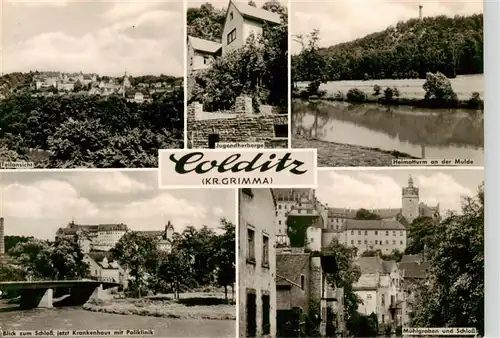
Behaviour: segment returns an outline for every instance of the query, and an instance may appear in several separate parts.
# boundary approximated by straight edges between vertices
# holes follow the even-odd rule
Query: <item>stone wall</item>
[[[236,99],[234,110],[228,111],[211,113],[203,111],[203,106],[198,102],[194,102],[188,107],[187,126],[188,148],[208,148],[208,141],[209,135],[215,134],[219,135],[219,142],[254,142],[263,143],[266,148],[288,148],[288,137],[276,137],[274,124],[288,123],[287,115],[280,116],[265,114],[255,114],[252,105],[252,98],[245,96],[241,96]]]

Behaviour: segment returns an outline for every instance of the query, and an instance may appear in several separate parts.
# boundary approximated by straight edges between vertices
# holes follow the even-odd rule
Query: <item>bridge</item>
[[[54,290],[61,289],[70,289],[70,296],[72,304],[82,305],[90,299],[105,299],[107,294],[103,290],[119,286],[119,283],[90,280],[52,280],[50,281],[16,281],[0,282],[0,291],[18,291],[20,294],[20,307],[24,309],[35,308],[52,308],[54,301]]]

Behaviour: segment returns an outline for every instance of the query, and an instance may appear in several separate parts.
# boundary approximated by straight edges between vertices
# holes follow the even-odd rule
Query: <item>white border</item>
[[[236,327],[235,337],[239,337],[239,246],[239,189],[233,189],[235,197],[235,238],[235,265],[236,263],[235,270],[235,275],[236,273],[235,280],[234,291],[235,295],[236,317],[236,323],[235,327]]]
[[[341,171],[383,171],[394,170],[398,171],[409,170],[426,170],[430,171],[457,170],[484,170],[484,167],[478,166],[392,166],[387,166],[385,167],[317,167],[318,171],[330,171],[334,170]]]
[[[310,188],[314,189],[318,187],[317,148],[311,148],[283,149],[278,148],[274,149],[250,149],[246,148],[244,149],[160,149],[158,152],[158,188],[163,190],[164,189],[231,189],[254,188],[284,189],[289,188]],[[312,166],[313,174],[313,184],[276,185],[272,184],[266,185],[254,185],[256,184],[248,185],[190,185],[186,186],[184,185],[174,186],[164,185],[162,181],[162,174],[160,157],[162,153],[193,153],[191,152],[212,153],[262,153],[266,154],[277,153],[294,153],[313,152],[313,158]]]
[[[292,136],[291,131],[292,133],[291,118],[292,114],[291,113],[292,91],[291,84],[292,84],[291,77],[291,58],[290,49],[292,40],[291,35],[291,31],[290,26],[291,22],[290,17],[291,17],[290,12],[291,14],[292,1],[288,0],[287,6],[288,4],[287,13],[288,17],[287,22],[287,44],[288,48],[287,53],[287,63],[288,63],[287,67],[288,71],[287,86],[287,90],[288,96],[287,94],[288,126],[288,147],[290,150],[292,143]]]
[[[183,0],[183,7],[182,11],[184,28],[183,29],[183,68],[184,80],[183,84],[184,88],[184,145],[183,149],[187,149],[188,144],[187,129],[188,131],[187,125],[188,121],[187,119],[188,115],[187,108],[187,98],[188,100],[187,92],[188,88],[187,75],[188,77],[187,70],[187,42],[186,44],[187,38],[187,0]]]
[[[500,109],[498,92],[500,92],[499,83],[500,70],[499,63],[499,37],[500,27],[499,23],[500,13],[500,6],[498,1],[485,1],[483,10],[484,26],[484,72],[484,101],[485,107],[484,111],[485,121],[485,146],[485,221],[484,234],[485,256],[484,266],[485,272],[484,278],[485,288],[484,319],[484,331],[486,337],[500,337],[500,312],[499,308],[500,300],[499,288],[500,284],[500,259],[498,241],[500,237],[499,227],[500,209],[500,181],[498,175],[500,171],[499,151],[500,139],[498,131],[500,124],[499,113]]]

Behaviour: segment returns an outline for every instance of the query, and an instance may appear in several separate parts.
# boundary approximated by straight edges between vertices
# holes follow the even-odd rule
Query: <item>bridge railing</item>
[[[89,279],[101,282],[108,282],[117,283],[120,282],[115,279],[116,278],[107,277],[103,277],[93,276],[89,278]]]

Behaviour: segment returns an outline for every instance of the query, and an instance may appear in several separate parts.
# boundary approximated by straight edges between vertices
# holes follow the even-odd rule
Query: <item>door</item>
[[[219,142],[219,134],[210,134],[208,137],[208,148],[211,149],[215,149],[215,144]]]
[[[252,293],[248,293],[247,296],[247,337],[255,337],[256,335],[256,294]]]

